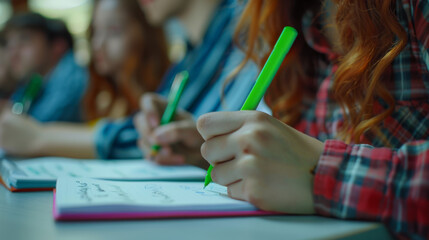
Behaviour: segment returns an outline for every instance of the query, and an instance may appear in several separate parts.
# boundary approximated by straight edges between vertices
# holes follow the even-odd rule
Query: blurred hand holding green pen
[[[30,117],[30,116],[12,113],[9,108],[4,110],[0,117],[0,148],[4,150],[7,154],[20,157],[34,157],[34,154],[39,152],[42,144],[46,135],[44,125]]]
[[[43,84],[43,77],[37,74],[32,74],[25,88],[21,97],[16,101],[12,103],[11,110],[5,108],[10,105],[3,106],[0,118],[0,147],[9,154],[24,157],[33,153],[38,146],[38,140],[35,136],[41,136],[43,132],[40,123],[36,122],[26,115],[30,109],[32,104],[39,94]]]
[[[12,108],[12,113],[19,115],[24,114],[25,114],[29,111],[32,104],[38,95],[41,89],[43,84],[43,77],[37,74],[33,74],[30,79],[25,89],[21,98],[17,101],[13,103]]]
[[[191,114],[181,110],[176,111],[173,121],[167,124],[161,124],[161,114],[166,112],[168,102],[161,96],[152,93],[148,93],[143,96],[141,100],[141,112],[137,114],[134,120],[135,125],[140,135],[139,146],[146,155],[145,157],[163,165],[174,165],[187,163],[202,166],[209,166],[202,158],[200,152],[200,147],[203,141],[196,128],[196,124]],[[156,143],[162,146],[158,153],[151,156],[152,148]]]
[[[187,83],[189,76],[188,72],[185,71],[178,74],[172,84],[168,98],[168,103],[163,114],[161,119],[160,124],[163,125],[170,123],[172,121],[176,111],[180,98]],[[157,155],[161,147],[160,145],[156,144],[151,147],[151,151],[150,155],[153,156]]]

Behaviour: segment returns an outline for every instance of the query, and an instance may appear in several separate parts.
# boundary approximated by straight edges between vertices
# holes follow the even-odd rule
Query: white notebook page
[[[254,206],[246,202],[232,199],[226,195],[226,188],[213,183],[203,190],[203,182],[131,182],[100,180],[81,178],[59,178],[57,182],[56,195],[56,205],[58,212],[122,212],[145,211],[183,211],[204,210],[208,211],[215,210],[257,210]]]

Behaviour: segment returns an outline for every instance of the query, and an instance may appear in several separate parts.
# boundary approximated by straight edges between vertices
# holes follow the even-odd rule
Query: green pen
[[[174,116],[177,107],[184,89],[188,81],[189,77],[189,75],[187,71],[182,71],[176,75],[170,90],[168,98],[168,103],[166,108],[162,116],[160,123],[162,125],[170,123]],[[150,155],[152,156],[156,156],[156,155],[159,151],[161,147],[158,145],[153,145],[151,149],[151,151]]]
[[[34,100],[38,95],[42,87],[43,83],[43,77],[38,74],[32,74],[31,78],[24,91],[22,98],[18,101],[15,102],[12,106],[12,113],[19,115],[26,114],[29,110]]]
[[[298,33],[294,28],[290,27],[285,27],[282,32],[269,57],[266,62],[257,79],[255,84],[242,107],[241,110],[255,110],[259,104],[269,86],[277,72],[280,66],[293,44],[296,38]],[[212,181],[211,176],[211,172],[214,167],[210,165],[208,169],[204,184],[204,188]]]

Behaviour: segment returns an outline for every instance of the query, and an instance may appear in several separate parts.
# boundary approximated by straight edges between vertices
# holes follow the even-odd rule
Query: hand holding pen
[[[202,159],[200,152],[200,147],[203,141],[196,128],[196,124],[191,114],[181,110],[171,111],[167,109],[168,105],[173,106],[174,100],[172,93],[168,102],[161,96],[151,93],[143,95],[141,102],[141,111],[134,119],[135,125],[140,135],[139,146],[145,154],[146,158],[163,165],[175,165],[187,163],[202,166],[207,166],[207,162]],[[173,85],[170,92],[174,92],[174,86]],[[173,112],[174,116],[169,115]]]
[[[11,105],[2,103],[0,107],[2,111],[0,117],[0,147],[8,154],[25,157],[28,156],[32,156],[39,151],[40,141],[39,137],[43,135],[42,125],[30,117],[26,116],[34,101],[38,96],[42,88],[43,78],[37,74],[33,74],[24,89],[19,99],[12,103],[11,110],[6,109]]]
[[[248,96],[246,100],[241,109],[242,110],[255,110],[259,104],[281,65],[284,59],[291,48],[297,36],[297,32],[294,28],[290,27],[285,27],[282,32],[269,57],[266,62],[257,79],[254,86]],[[208,169],[204,184],[204,188],[212,182],[211,173],[213,167],[211,164]]]
[[[12,113],[19,115],[26,114],[27,114],[30,109],[31,106],[39,94],[42,88],[43,82],[43,77],[37,74],[33,74],[30,79],[23,92],[23,93],[19,99],[13,103],[12,108]]]

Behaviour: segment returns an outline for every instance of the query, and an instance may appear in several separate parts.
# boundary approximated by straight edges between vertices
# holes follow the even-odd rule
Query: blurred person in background
[[[141,99],[142,111],[135,117],[134,122],[132,117],[122,122],[113,122],[105,126],[98,134],[96,142],[103,143],[97,145],[97,154],[102,158],[110,159],[119,158],[140,158],[144,156],[149,158],[151,146],[156,143],[162,145],[161,151],[153,160],[158,163],[165,164],[180,164],[187,163],[199,165],[198,163],[207,164],[201,159],[200,148],[202,139],[197,131],[194,119],[200,115],[211,111],[234,110],[239,110],[253,85],[253,81],[246,81],[250,79],[255,79],[257,74],[257,66],[250,62],[246,64],[243,71],[235,75],[234,81],[230,81],[231,72],[242,62],[244,55],[234,44],[232,36],[236,25],[236,18],[241,11],[241,5],[234,0],[180,0],[176,1],[162,0],[145,1],[141,0],[140,4],[150,23],[156,26],[164,25],[169,20],[176,19],[182,25],[187,43],[187,51],[183,60],[170,68],[163,80],[157,93],[147,93]],[[175,121],[159,127],[160,118],[163,113],[167,102],[166,98],[175,75],[186,69],[189,73],[189,80],[180,100],[178,114],[176,114]],[[137,140],[140,144],[141,152],[138,148]]]
[[[5,40],[3,32],[0,32],[0,98],[2,101],[10,98],[14,90],[17,86],[17,81],[14,81],[11,77],[9,66],[8,51],[7,53],[6,44],[6,40]]]
[[[139,110],[139,98],[143,93],[156,90],[163,75],[170,64],[167,53],[167,48],[162,28],[149,25],[136,0],[98,0],[95,5],[92,22],[90,28],[90,37],[92,56],[89,66],[90,72],[90,81],[83,102],[86,124],[57,123],[43,124],[28,118],[19,118],[11,114],[3,116],[0,127],[0,147],[4,148],[8,154],[31,157],[40,156],[60,156],[80,158],[96,158],[95,135],[110,122],[134,113]],[[103,145],[103,138],[99,144]]]
[[[96,6],[90,34],[93,58],[90,65],[91,75],[91,82],[85,100],[85,109],[89,120],[102,118],[117,119],[135,113],[139,108],[139,98],[143,93],[155,91],[160,83],[161,78],[171,64],[168,58],[167,45],[162,28],[149,25],[144,14],[139,10],[137,0],[120,1],[116,0],[98,0]]]
[[[19,81],[18,85],[11,98],[12,101],[20,101],[31,78],[36,74],[42,76],[43,80],[42,87],[28,111],[28,115],[42,122],[62,121],[73,122],[78,122],[82,120],[82,117],[80,105],[86,88],[88,75],[87,70],[76,63],[73,52],[73,39],[65,24],[59,20],[48,19],[37,13],[24,13],[12,17],[6,24],[5,31],[6,46],[8,53],[9,68],[12,79]]]

